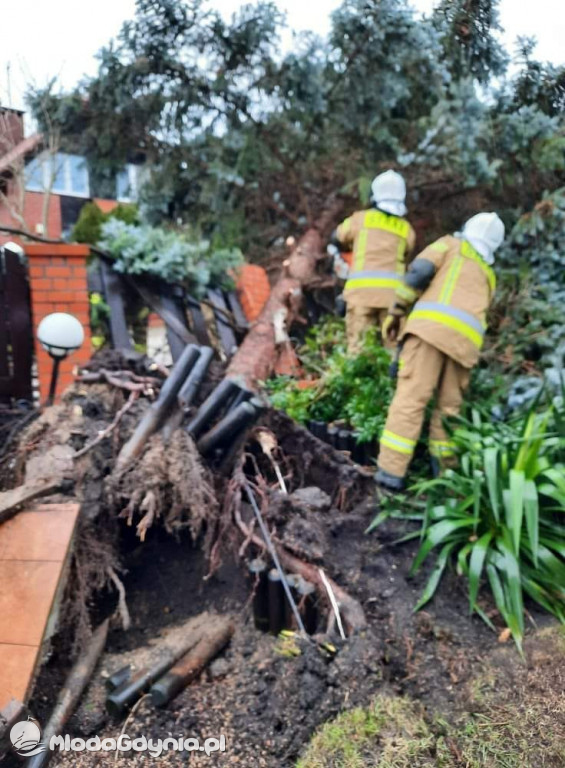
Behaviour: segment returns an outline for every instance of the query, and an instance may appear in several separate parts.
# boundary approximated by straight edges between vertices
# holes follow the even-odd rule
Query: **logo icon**
[[[41,744],[41,729],[38,722],[34,718],[28,717],[28,721],[21,721],[17,723],[11,728],[10,737],[12,744],[18,755],[25,757],[30,757],[45,751],[46,747]]]

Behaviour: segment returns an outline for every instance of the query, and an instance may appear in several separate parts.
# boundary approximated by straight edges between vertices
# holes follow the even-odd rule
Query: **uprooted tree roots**
[[[149,440],[146,449],[139,459],[122,472],[111,477],[108,487],[114,508],[119,510],[119,516],[126,519],[128,525],[132,525],[136,515],[141,517],[137,523],[137,534],[143,542],[149,528],[159,520],[168,532],[173,533],[188,527],[194,542],[205,529],[205,549],[209,552],[210,538],[213,533],[218,512],[218,506],[209,472],[202,465],[199,454],[191,438],[182,430],[176,430],[166,445],[161,435],[156,435]]]
[[[26,482],[51,471],[67,480],[67,488],[81,504],[81,515],[72,557],[69,585],[60,611],[65,630],[74,637],[75,651],[83,645],[91,630],[89,614],[96,595],[106,590],[117,597],[117,611],[124,627],[130,622],[120,577],[119,531],[121,518],[136,527],[139,538],[144,541],[151,527],[162,526],[172,535],[187,530],[209,559],[209,576],[217,571],[229,549],[242,559],[251,543],[256,551],[264,551],[264,543],[242,498],[242,484],[245,478],[253,484],[284,567],[299,573],[316,585],[323,600],[328,598],[318,572],[327,557],[328,527],[333,516],[346,514],[371,493],[372,481],[341,454],[326,446],[282,413],[266,411],[258,431],[268,435],[272,453],[265,451],[255,432],[230,460],[230,467],[215,468],[204,463],[193,441],[182,428],[175,430],[167,441],[160,433],[148,440],[140,457],[119,473],[115,469],[116,458],[148,406],[148,399],[136,396],[130,404],[122,391],[108,382],[80,383],[67,392],[60,405],[46,410],[33,424],[24,429],[9,462]],[[360,606],[334,583],[334,591],[344,609],[344,616],[351,629],[363,626],[364,616]],[[308,511],[292,494],[307,485],[327,498],[326,512]],[[287,493],[281,491],[281,477]]]

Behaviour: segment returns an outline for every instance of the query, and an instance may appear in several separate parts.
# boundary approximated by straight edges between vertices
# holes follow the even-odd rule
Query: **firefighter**
[[[380,328],[387,314],[387,309],[393,301],[395,288],[399,287],[406,269],[407,259],[415,246],[415,234],[410,224],[404,217],[406,213],[405,199],[406,188],[403,176],[390,170],[377,176],[372,183],[372,209],[355,212],[338,227],[332,239],[332,244],[343,250],[353,249],[353,258],[343,295],[347,305],[346,320],[348,351],[356,355],[361,349],[364,334],[371,327],[376,325]]]
[[[486,326],[486,314],[495,290],[494,253],[504,240],[504,225],[496,213],[480,213],[468,220],[461,233],[441,238],[429,246],[413,261],[395,295],[395,299],[383,324],[383,334],[391,343],[400,337],[400,353],[396,393],[389,409],[386,425],[381,437],[376,480],[382,486],[391,490],[403,490],[405,476],[421,431],[426,405],[437,390],[437,402],[431,419],[429,446],[434,472],[454,461],[454,449],[444,428],[443,418],[459,413],[472,368],[478,359]],[[400,333],[401,322],[408,315],[404,330]]]

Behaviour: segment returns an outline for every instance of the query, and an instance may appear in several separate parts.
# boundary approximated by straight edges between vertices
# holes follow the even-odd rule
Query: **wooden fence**
[[[0,250],[0,403],[8,404],[13,400],[21,399],[32,401],[32,372],[33,342],[30,297],[27,269],[17,254],[6,248]]]

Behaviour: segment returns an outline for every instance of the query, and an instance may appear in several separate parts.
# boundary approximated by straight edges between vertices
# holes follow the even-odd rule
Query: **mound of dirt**
[[[76,496],[82,503],[81,525],[69,590],[70,618],[54,641],[52,655],[40,674],[31,702],[31,711],[44,723],[69,668],[75,631],[114,614],[107,648],[94,680],[67,731],[74,736],[118,737],[124,728],[130,737],[165,738],[179,734],[201,738],[226,735],[227,752],[214,755],[218,764],[283,768],[293,766],[314,731],[325,721],[350,708],[364,706],[383,690],[417,700],[429,709],[456,717],[469,704],[465,693],[497,639],[477,617],[468,617],[465,586],[455,574],[448,574],[427,612],[412,613],[432,564],[415,577],[409,576],[416,544],[394,545],[408,524],[389,521],[370,536],[365,533],[377,507],[372,477],[283,415],[268,410],[261,425],[276,437],[274,456],[290,494],[282,494],[272,461],[252,438],[228,472],[204,466],[184,431],[176,431],[167,445],[159,435],[149,441],[138,461],[119,478],[112,475],[115,459],[149,402],[140,397],[112,432],[67,468]],[[329,657],[317,644],[263,635],[254,628],[250,603],[253,589],[247,577],[246,561],[261,554],[254,536],[245,537],[233,519],[237,503],[247,530],[253,532],[253,516],[241,501],[241,485],[235,480],[245,471],[254,478],[268,525],[278,545],[311,564],[322,565],[329,577],[355,599],[366,616],[366,628],[342,642],[333,636],[337,653]],[[210,607],[237,617],[234,639],[215,664],[166,707],[155,711],[145,699],[125,724],[112,722],[105,715],[100,676],[116,671],[125,660],[165,630]],[[108,427],[127,396],[106,384],[79,384],[69,391],[60,406],[48,410],[21,435],[17,460],[21,469],[58,457],[64,445],[80,451]],[[58,756],[54,765],[80,767],[114,765],[114,755],[73,753]],[[109,571],[123,578],[132,627],[125,633],[116,614],[117,592]],[[148,754],[137,753],[118,757],[117,765],[148,765]],[[169,752],[159,758],[160,766],[186,765],[187,756]],[[327,629],[327,605],[320,603],[320,631]],[[210,763],[207,755],[191,754],[193,764]],[[124,523],[135,518],[142,540]],[[531,610],[534,620],[548,621]]]

